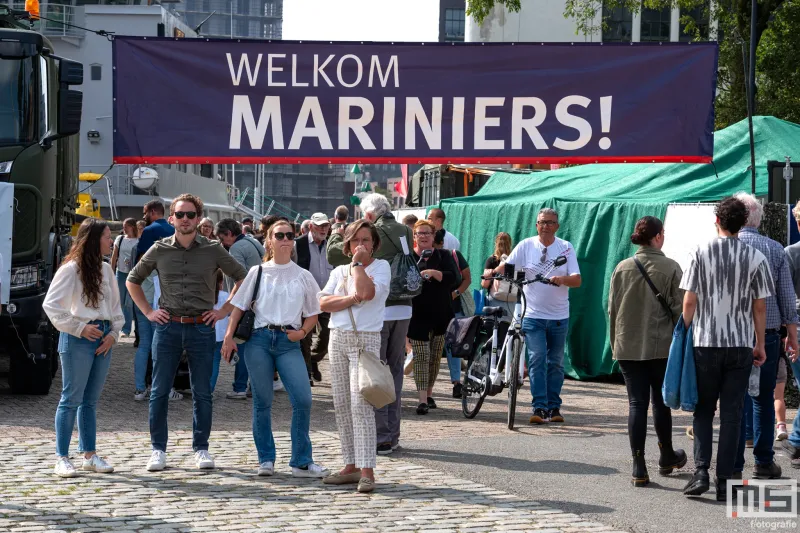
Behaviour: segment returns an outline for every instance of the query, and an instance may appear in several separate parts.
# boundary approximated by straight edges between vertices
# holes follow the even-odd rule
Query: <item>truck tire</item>
[[[18,343],[11,348],[10,369],[9,381],[13,394],[44,395],[49,394],[53,378],[53,360],[55,356],[51,343],[47,342],[44,346],[46,351],[44,359],[38,358],[34,361],[28,355],[28,346],[22,346]],[[20,335],[24,338],[28,335]]]

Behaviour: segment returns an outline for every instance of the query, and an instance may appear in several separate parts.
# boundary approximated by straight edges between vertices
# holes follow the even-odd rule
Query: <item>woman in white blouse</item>
[[[336,418],[345,466],[339,473],[326,477],[323,482],[329,484],[358,483],[358,492],[371,492],[375,488],[374,471],[376,460],[376,428],[373,408],[359,393],[358,348],[360,343],[368,353],[380,354],[385,305],[389,292],[391,269],[387,261],[373,258],[373,252],[381,245],[376,227],[366,220],[359,220],[348,226],[343,241],[343,254],[353,257],[351,264],[338,267],[332,272],[328,282],[320,295],[320,306],[322,311],[331,313],[330,323],[331,331],[329,347],[332,385]],[[353,321],[358,334],[354,332]]]
[[[271,409],[273,397],[273,375],[277,371],[289,396],[293,411],[291,427],[292,450],[290,464],[293,476],[321,478],[328,474],[328,470],[314,463],[309,433],[312,396],[307,371],[299,343],[316,325],[320,311],[317,296],[319,287],[312,275],[290,259],[294,244],[294,229],[287,221],[279,221],[270,228],[264,243],[267,250],[264,264],[251,268],[241,287],[232,301],[234,307],[223,343],[222,356],[229,363],[236,348],[233,336],[244,311],[250,309],[257,276],[262,276],[253,311],[255,315],[254,330],[247,344],[244,360],[249,373],[253,398],[253,434],[259,461],[258,475],[269,476],[273,474],[276,454],[271,425]]]
[[[123,232],[114,242],[114,246],[111,261],[112,270],[116,271],[116,277],[119,289],[122,308],[125,321],[121,331],[125,335],[130,335],[133,318],[133,302],[128,293],[126,285],[127,277],[133,266],[136,251],[138,243],[138,234],[137,221],[133,218],[127,218],[123,223]]]
[[[111,266],[103,261],[103,257],[111,253],[112,241],[110,229],[105,222],[88,218],[81,225],[68,255],[54,277],[43,304],[43,309],[55,328],[61,332],[58,347],[62,369],[62,393],[55,418],[57,464],[54,472],[61,477],[73,477],[77,475],[76,469],[69,459],[69,445],[77,414],[79,435],[79,449],[84,455],[82,470],[106,473],[113,471],[113,467],[96,454],[96,405],[103,388],[110,364],[112,347],[117,340],[124,321],[118,286]]]

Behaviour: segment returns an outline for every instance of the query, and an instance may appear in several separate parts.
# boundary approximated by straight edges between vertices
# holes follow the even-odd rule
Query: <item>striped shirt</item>
[[[696,248],[690,255],[690,263],[681,280],[680,288],[697,294],[697,307],[693,320],[693,338],[695,347],[754,347],[755,333],[752,308],[753,300],[766,298],[774,294],[773,282],[766,257],[756,249],[745,244],[735,237],[726,238],[720,237]]]
[[[782,325],[799,323],[795,306],[796,300],[790,268],[784,249],[779,243],[758,233],[755,228],[746,227],[741,229],[738,236],[740,241],[758,250],[766,257],[774,283],[775,293],[766,299],[766,329],[779,329]]]

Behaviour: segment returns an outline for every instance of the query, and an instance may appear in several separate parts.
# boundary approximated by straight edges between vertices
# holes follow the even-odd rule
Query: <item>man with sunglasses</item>
[[[323,213],[314,213],[311,218],[310,232],[306,235],[300,236],[295,239],[295,249],[297,256],[297,264],[311,273],[321,288],[325,287],[334,267],[329,263],[327,258],[328,236],[331,226],[329,218]],[[319,368],[319,363],[325,356],[328,350],[330,314],[322,312],[318,317],[318,324],[312,335],[307,335],[301,342],[301,347],[309,374],[309,382],[313,386],[315,381],[321,381],[322,377]]]
[[[581,287],[581,276],[575,252],[572,244],[555,236],[559,227],[557,211],[544,207],[537,216],[537,227],[538,235],[521,241],[512,251],[508,258],[495,269],[495,273],[504,273],[506,264],[514,265],[516,271],[524,270],[528,279],[540,274],[549,274],[552,285],[534,283],[525,286],[526,308],[523,324],[532,397],[533,412],[529,423],[565,422],[560,412],[561,402],[560,394],[564,379],[563,359],[569,323],[569,288]],[[568,259],[565,265],[553,269],[555,258],[563,255]]]
[[[144,255],[128,276],[127,286],[132,298],[155,328],[153,343],[153,382],[150,400],[150,429],[153,451],[147,466],[148,471],[164,470],[166,463],[168,395],[183,352],[187,351],[191,380],[194,419],[193,428],[193,444],[196,466],[201,469],[214,469],[214,461],[207,451],[212,422],[212,400],[210,387],[215,343],[215,323],[229,315],[233,307],[230,302],[248,272],[217,242],[208,240],[196,231],[203,214],[203,202],[191,194],[182,194],[173,201],[170,207],[176,230],[175,235],[156,242]],[[236,281],[228,301],[221,309],[214,310],[217,269]],[[153,310],[146,298],[141,285],[154,270],[158,272],[161,292],[158,310]]]

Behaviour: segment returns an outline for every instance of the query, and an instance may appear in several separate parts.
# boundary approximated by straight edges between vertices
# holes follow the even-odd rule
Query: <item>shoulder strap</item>
[[[386,236],[386,240],[391,243],[393,247],[397,250],[397,253],[403,253],[401,249],[397,246],[386,231],[381,227],[377,226],[374,227],[381,232]]]
[[[348,306],[348,311],[353,329],[356,336],[358,339],[358,332],[356,324],[352,310],[352,306]],[[348,272],[345,276],[344,281],[344,285],[343,287],[345,295],[348,295],[347,287],[349,279],[349,265],[348,268]]]
[[[641,262],[635,257],[633,257],[633,260],[648,285],[658,300],[662,307],[667,313],[671,320],[674,324],[674,322],[672,311],[663,295],[657,289],[650,278]]]
[[[253,293],[251,300],[251,310],[255,304],[257,297],[260,285],[260,281],[263,274],[263,266],[259,264],[259,266]]]
[[[245,237],[245,240],[247,240],[256,248],[257,252],[257,253],[260,257],[262,255],[260,250],[259,248],[254,241],[255,240],[250,240],[249,238]]]

